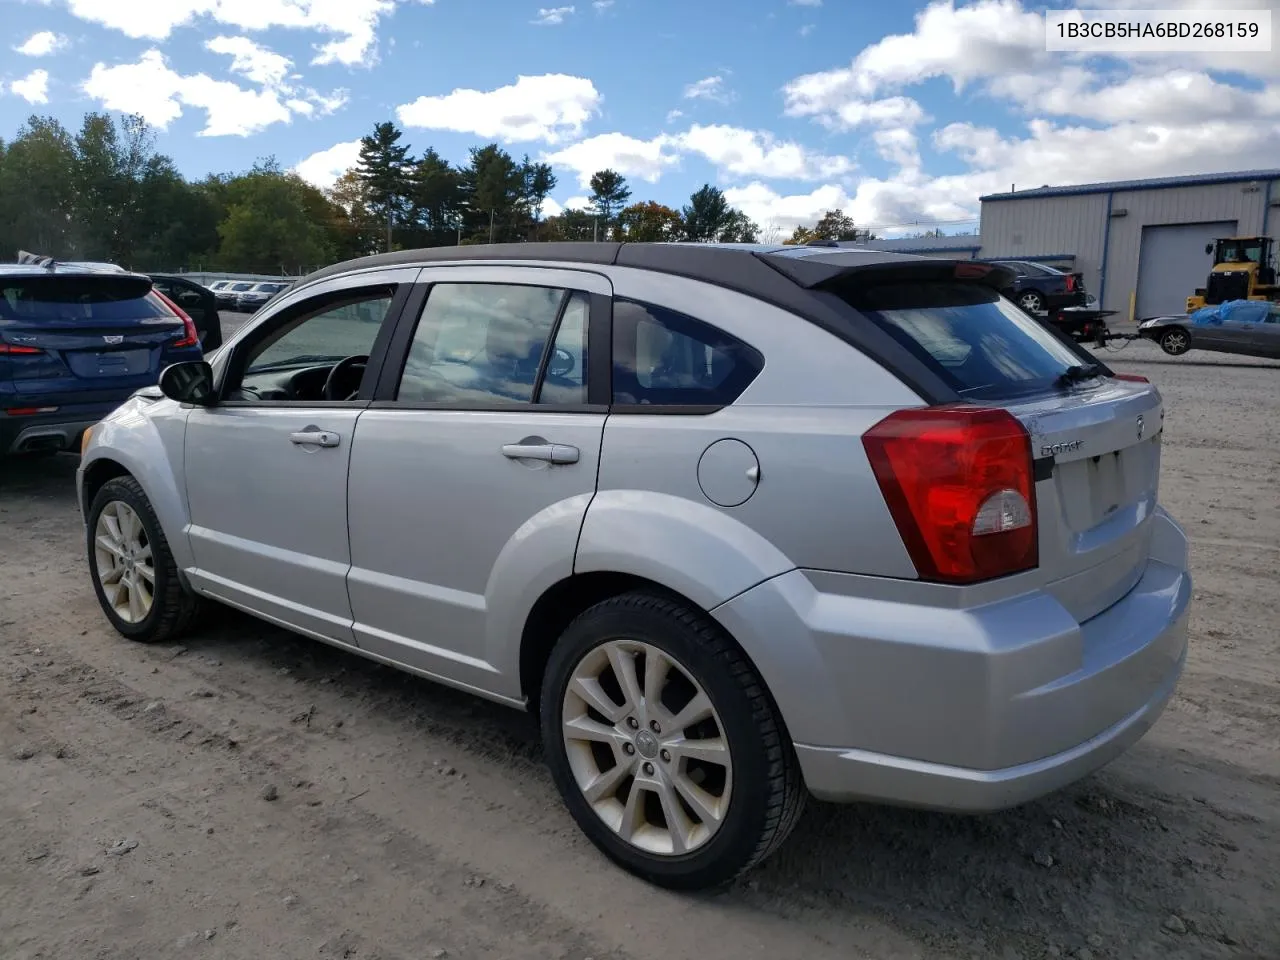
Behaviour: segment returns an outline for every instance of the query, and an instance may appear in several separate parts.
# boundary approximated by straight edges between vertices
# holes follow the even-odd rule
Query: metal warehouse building
[[[868,246],[931,256],[1002,258],[1034,261],[1082,273],[1087,290],[1096,296],[1101,308],[1118,311],[1117,319],[1185,312],[1185,298],[1204,285],[1212,264],[1204,245],[1218,237],[1267,235],[1280,220],[1280,169],[1228,173],[1032,189],[982,196],[980,235],[873,241]]]
[[[1272,213],[1280,204],[1280,169],[1033,189],[985,196],[981,198],[981,256],[1018,258],[1063,265],[1082,273],[1088,290],[1096,295],[1101,307],[1135,319],[1185,310],[1185,298],[1204,285],[1212,264],[1204,246],[1214,238],[1238,235],[1267,235],[1272,225]]]

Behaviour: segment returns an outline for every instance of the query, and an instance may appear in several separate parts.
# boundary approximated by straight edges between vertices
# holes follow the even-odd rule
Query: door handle
[[[296,445],[309,445],[323,447],[337,447],[341,440],[338,434],[330,431],[311,430],[290,433],[289,440]]]
[[[516,443],[502,446],[502,454],[510,459],[521,460],[521,459],[538,460],[554,464],[570,464],[579,462],[580,451],[577,447],[563,444],[543,443],[534,444]]]

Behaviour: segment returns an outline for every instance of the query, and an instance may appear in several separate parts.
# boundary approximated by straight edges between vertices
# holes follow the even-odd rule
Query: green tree
[[[729,222],[731,208],[722,191],[708,184],[705,185],[691,195],[690,203],[682,208],[682,217],[685,227],[685,235],[688,240],[696,242],[710,242],[717,239],[721,231]]]
[[[57,120],[32,115],[19,130],[17,135],[4,149],[0,169],[0,250],[7,259],[15,256],[18,249],[61,258],[76,256],[76,154],[73,138]]]
[[[615,239],[634,242],[659,242],[677,240],[683,235],[684,226],[680,213],[673,209],[657,202],[649,201],[630,205],[619,212],[615,232]]]
[[[411,189],[409,175],[408,145],[401,145],[402,132],[389,120],[375,125],[373,133],[362,138],[357,168],[361,179],[365,182],[370,203],[386,225],[386,248],[389,252],[393,246],[393,225],[407,210]]]
[[[622,175],[611,169],[604,169],[593,174],[589,183],[591,191],[589,198],[592,210],[600,217],[606,229],[605,234],[612,223],[615,212],[621,209],[631,196],[631,191]]]
[[[367,186],[353,167],[343,174],[326,193],[328,200],[346,215],[344,219],[337,221],[338,242],[342,255],[349,258],[372,254],[378,251],[381,238],[381,225],[369,199]]]
[[[494,143],[470,150],[470,163],[462,172],[462,192],[468,208],[467,227],[471,239],[492,242],[507,242],[521,238],[522,229],[528,218],[525,196],[524,176],[520,167],[507,152]]]
[[[422,245],[431,246],[452,243],[460,228],[464,201],[462,175],[432,148],[428,148],[421,158],[414,162],[411,174],[411,195],[412,205],[411,218],[422,232]]]
[[[861,230],[857,228],[853,218],[847,215],[840,209],[834,209],[826,212],[813,229],[814,238],[818,239],[840,241],[858,241],[870,238],[869,231]]]
[[[547,218],[544,224],[543,236],[545,240],[558,241],[588,242],[594,239],[598,229],[596,218],[592,212],[580,209],[567,209],[558,215]]]
[[[524,180],[524,204],[532,219],[535,229],[541,219],[542,208],[547,198],[558,182],[551,166],[546,163],[532,163],[526,155],[522,165],[522,173]]]
[[[283,172],[273,158],[258,163],[248,174],[231,179],[226,185],[227,213],[218,230],[221,240],[219,260],[223,269],[248,272],[289,273],[334,261],[337,250],[336,228],[344,216],[338,207],[316,188],[291,172]]]

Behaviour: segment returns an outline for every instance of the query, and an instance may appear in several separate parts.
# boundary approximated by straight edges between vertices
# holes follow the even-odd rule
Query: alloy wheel
[[[1035,313],[1040,312],[1043,307],[1041,299],[1039,295],[1034,293],[1027,293],[1022,296],[1020,303],[1024,310]]]
[[[577,663],[564,694],[561,728],[569,765],[579,789],[597,816],[623,841],[653,856],[681,856],[703,847],[719,830],[729,809],[733,777],[732,758],[723,725],[705,690],[677,660],[654,645],[617,638],[594,647]]]
[[[96,573],[107,601],[118,618],[127,624],[138,624],[147,617],[153,607],[156,576],[152,556],[152,550],[140,517],[130,504],[114,499],[100,510],[94,533],[94,554]]]
[[[1173,355],[1177,355],[1187,351],[1189,344],[1189,340],[1186,334],[1181,331],[1175,330],[1166,334],[1163,339],[1161,344],[1167,353]]]

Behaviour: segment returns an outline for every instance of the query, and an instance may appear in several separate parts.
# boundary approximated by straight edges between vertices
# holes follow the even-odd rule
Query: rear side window
[[[764,367],[760,352],[717,328],[689,316],[651,304],[618,298],[614,302],[613,329],[613,403],[621,405],[724,406],[733,403]]]
[[[0,315],[6,319],[34,323],[66,321],[97,321],[138,320],[173,316],[168,307],[151,292],[151,282],[130,277],[108,276],[51,276],[0,279]]]
[[[1067,369],[1088,362],[1048,329],[989,288],[974,284],[938,282],[907,284],[887,284],[839,290],[838,294],[930,367],[960,395],[973,400],[999,400],[1050,390]]]

